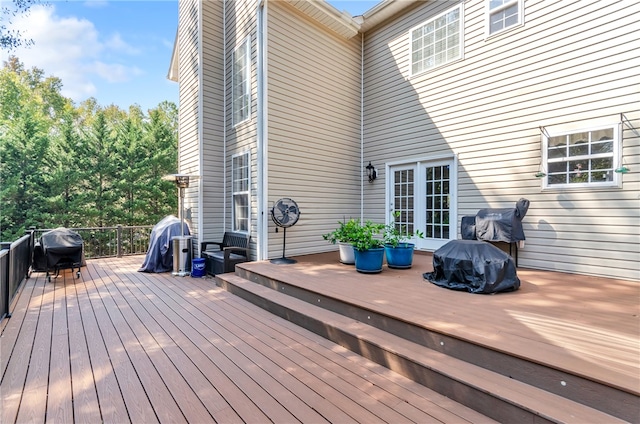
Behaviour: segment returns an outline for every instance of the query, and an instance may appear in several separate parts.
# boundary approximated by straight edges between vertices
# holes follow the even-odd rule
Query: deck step
[[[500,374],[408,340],[360,321],[282,292],[254,282],[235,274],[223,274],[216,277],[218,285],[274,314],[301,326],[407,377],[487,416],[501,422],[535,423],[544,422],[566,423],[599,422],[615,423],[625,421],[585,405]]]

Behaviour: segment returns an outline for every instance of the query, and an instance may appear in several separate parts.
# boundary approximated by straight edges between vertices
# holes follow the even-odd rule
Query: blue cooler
[[[205,275],[205,258],[195,258],[192,260],[192,264],[191,277],[197,278],[204,277]]]

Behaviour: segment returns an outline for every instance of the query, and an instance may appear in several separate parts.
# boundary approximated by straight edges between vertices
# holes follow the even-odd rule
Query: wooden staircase
[[[315,291],[253,271],[243,264],[236,266],[236,273],[218,275],[215,280],[219,286],[275,314],[328,339],[498,421],[506,423],[598,423],[639,422],[640,416],[637,394],[554,367],[533,362],[503,350],[497,350],[441,332],[434,331],[411,322],[342,300],[337,297]]]

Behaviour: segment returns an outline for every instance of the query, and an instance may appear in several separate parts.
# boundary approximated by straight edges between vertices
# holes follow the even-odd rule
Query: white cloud
[[[103,79],[111,83],[125,82],[131,79],[132,76],[138,76],[144,73],[142,70],[136,67],[130,67],[119,64],[110,64],[98,61],[96,61],[87,67],[87,71],[94,73]]]
[[[55,6],[37,6],[32,8],[30,13],[16,18],[12,26],[22,29],[23,36],[35,42],[30,48],[21,47],[10,54],[15,55],[29,68],[34,66],[44,70],[45,75],[53,75],[60,78],[63,83],[62,94],[78,102],[97,94],[97,87],[101,80],[112,83],[128,81],[135,76],[141,75],[142,71],[138,68],[117,63],[108,63],[103,59],[108,55],[112,58],[124,53],[130,55],[139,52],[123,40],[119,33],[105,39],[97,30],[92,22],[74,17],[61,17],[56,14]]]
[[[105,42],[105,46],[111,50],[118,52],[124,53],[130,55],[135,55],[141,52],[140,50],[130,45],[123,40],[119,33],[115,33]]]

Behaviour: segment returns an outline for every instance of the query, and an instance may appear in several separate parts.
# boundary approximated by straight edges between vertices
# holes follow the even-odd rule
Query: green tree
[[[82,141],[79,145],[80,161],[82,174],[80,180],[82,189],[82,197],[81,204],[86,221],[86,225],[102,227],[114,224],[111,220],[115,208],[114,177],[117,168],[114,139],[108,125],[104,110],[100,109],[96,112],[95,119],[84,136]]]
[[[178,110],[174,103],[165,101],[159,104],[157,108],[149,110],[149,117],[145,132],[144,145],[147,155],[141,165],[145,172],[143,179],[148,189],[143,193],[144,215],[153,218],[153,222],[157,222],[163,217],[176,211],[178,204],[175,183],[162,180],[163,175],[175,173],[177,169],[177,150],[178,146],[177,125]]]
[[[0,232],[3,240],[13,240],[29,227],[50,228],[59,226],[76,227],[153,224],[178,208],[175,184],[161,180],[164,175],[175,172],[177,168],[177,106],[164,101],[145,115],[138,105],[125,111],[116,106],[101,107],[93,97],[77,106],[61,94],[62,81],[54,77],[48,77],[38,68],[26,69],[17,58],[11,56],[0,71]]]
[[[0,214],[0,228],[2,228],[2,238],[6,240],[12,240],[22,235],[27,227],[40,225],[46,213],[44,190],[45,185],[44,176],[48,169],[47,153],[49,146],[49,138],[42,120],[32,108],[22,107],[20,112],[13,120],[11,126],[6,126],[0,137],[0,179],[1,183],[0,196],[2,200],[2,210]]]

